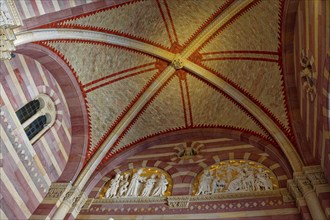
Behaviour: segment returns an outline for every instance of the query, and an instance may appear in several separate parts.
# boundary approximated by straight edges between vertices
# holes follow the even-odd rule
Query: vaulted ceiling
[[[288,111],[282,60],[281,29],[284,7],[282,1],[271,1],[249,0],[244,1],[224,0],[205,1],[195,0],[186,1],[168,0],[129,1],[127,2],[85,13],[78,10],[72,17],[47,23],[32,30],[18,34],[17,45],[33,42],[49,49],[65,61],[80,86],[88,113],[88,147],[85,161],[86,165],[94,156],[103,158],[103,165],[114,155],[146,139],[170,132],[198,128],[224,128],[252,134],[279,146],[287,156],[296,154],[294,149],[295,141]],[[300,167],[299,162],[293,160],[292,167]]]

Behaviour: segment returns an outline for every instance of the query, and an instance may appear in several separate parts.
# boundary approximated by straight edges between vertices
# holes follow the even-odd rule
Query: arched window
[[[41,107],[40,102],[37,98],[36,100],[34,100],[25,105],[16,112],[16,114],[21,124],[22,124],[34,115],[35,115],[40,108]]]
[[[47,119],[46,115],[41,115],[43,116],[40,116],[36,119],[24,129],[30,141],[33,137],[34,137],[45,127],[47,123]]]
[[[44,94],[40,94],[35,100],[33,100],[25,105],[16,112],[17,117],[22,125],[27,136],[31,143],[32,144],[38,140],[50,127],[54,124],[56,115],[55,105],[52,99],[48,95]]]

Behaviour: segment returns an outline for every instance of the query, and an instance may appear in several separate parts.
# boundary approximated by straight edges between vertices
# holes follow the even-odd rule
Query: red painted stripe
[[[32,7],[33,13],[34,11],[35,16],[39,16],[40,14],[39,10],[36,3],[36,0],[30,0],[30,4]]]
[[[167,0],[163,0],[165,5],[166,11],[170,20],[170,21],[174,35],[175,39],[175,42],[178,42],[178,39],[174,25],[174,23],[171,16],[168,5],[166,1]]]
[[[162,10],[159,0],[157,0],[157,4],[159,8],[161,15],[165,25],[169,39],[172,45],[173,41],[170,34],[168,25],[166,21],[165,16]]]
[[[0,97],[0,107],[4,106],[5,104],[1,96]],[[1,82],[1,84],[2,84],[2,83]]]
[[[220,7],[216,12],[212,14],[196,32],[192,35],[190,37],[184,44],[184,46],[186,46],[200,33],[212,22],[213,22],[215,18],[219,16],[225,10],[234,2],[236,1],[234,0],[227,0],[227,2]]]
[[[12,90],[11,88],[15,86],[9,76],[5,82],[6,83],[2,84],[3,88],[5,92],[5,93],[10,101],[11,104],[15,111],[16,111],[20,108],[27,103],[22,103],[17,93],[17,90]]]
[[[52,1],[41,1],[42,6],[46,14],[48,13],[55,12],[55,8]]]
[[[41,75],[39,71],[35,62],[31,59],[25,59],[25,60],[30,72],[31,73],[35,72],[39,74],[31,74],[31,78],[32,77],[34,82],[36,86],[37,87],[41,85],[44,85],[43,81],[41,77]]]
[[[187,80],[185,77],[184,84],[185,82],[185,87],[187,95],[188,107],[189,111],[190,123],[191,121],[190,127],[194,126],[193,125],[193,121],[192,110],[189,91]]]
[[[66,134],[63,126],[65,125],[61,125],[58,130],[55,131],[58,133],[58,137],[61,142],[63,145],[63,147],[65,151],[68,156],[70,155],[70,149],[71,143]],[[68,120],[67,117],[64,117],[65,120]],[[71,127],[70,125],[69,129]]]
[[[120,71],[116,73],[113,73],[109,75],[96,80],[90,82],[82,86],[85,88],[91,85],[96,83],[107,79],[124,73],[135,70],[148,66],[156,64],[155,63],[154,61],[153,63],[149,63],[142,65],[134,67],[124,70]]]
[[[216,54],[220,54],[235,53],[240,53],[255,54],[264,54],[275,55],[279,55],[279,53],[277,50],[276,52],[270,51],[219,51],[215,52],[211,52],[201,53],[203,55]]]
[[[264,131],[267,136],[268,134],[268,138],[271,138],[272,136],[264,126],[259,122],[255,116],[251,114],[248,110],[239,103],[232,97],[230,96],[222,90],[215,86],[216,85],[211,84],[204,79],[199,76],[190,74],[192,76],[199,80],[203,82],[212,88],[216,91],[217,91],[228,99],[233,103],[252,119],[260,129]],[[254,97],[250,95],[246,92],[241,89],[241,88],[236,86],[236,84],[230,83],[232,82],[228,80],[225,78],[221,78],[223,79],[239,91],[243,94],[245,95],[253,101],[267,114],[274,120],[275,123],[279,121],[275,118],[273,119],[272,114],[270,111],[256,101],[255,101]],[[208,70],[217,76],[219,76],[218,74],[209,69]],[[282,126],[282,124],[279,124],[279,126]],[[252,131],[253,132],[257,134],[256,132]],[[272,141],[274,140],[272,139],[271,139]]]
[[[61,144],[65,144],[61,141],[63,140],[59,140],[62,142],[58,144],[54,136],[52,131],[51,133],[49,129],[44,135],[43,138],[45,138],[45,141],[48,145],[51,152],[51,154],[50,156],[54,158],[58,165],[62,173],[63,169],[64,170],[66,163],[65,159],[64,158],[63,154],[59,148],[58,145]],[[58,137],[60,138],[60,136]],[[55,143],[57,144],[54,144]]]
[[[242,57],[222,57],[220,58],[210,58],[202,59],[202,61],[207,61],[224,60],[245,60],[258,61],[273,62],[277,63],[278,61],[278,60],[263,58],[258,58]]]
[[[117,118],[104,135],[99,141],[97,145],[94,149],[90,150],[90,147],[87,153],[87,156],[86,161],[84,165],[85,166],[87,162],[94,154],[101,145],[104,142],[106,138],[115,127],[122,119],[127,113],[132,106],[133,106],[146,90],[150,87],[154,80],[156,80],[160,75],[161,71],[158,71],[157,73],[153,75],[153,76],[148,82],[141,90],[133,99],[130,103],[125,109]]]
[[[182,80],[178,77],[180,88],[181,97],[182,101],[184,116],[185,124],[186,128],[188,126],[187,117],[186,111],[185,100],[183,91]]]
[[[105,165],[105,164],[110,158],[118,156],[119,154],[133,146],[142,142],[150,138],[157,137],[157,136],[166,134],[177,131],[182,130],[182,131],[190,129],[209,128],[219,128],[237,131],[243,132],[243,133],[252,135],[257,137],[268,143],[270,143],[275,146],[279,146],[275,142],[268,139],[264,136],[256,132],[249,130],[236,127],[232,126],[212,125],[197,125],[190,128],[184,128],[180,127],[178,128],[174,128],[170,130],[164,131],[141,138],[131,143],[130,143],[119,150],[112,154],[109,152],[121,141],[117,141],[114,146],[112,147],[99,165],[97,169],[99,170],[101,166]],[[121,138],[122,138],[123,134],[127,132],[130,128],[127,128],[120,137]],[[136,119],[134,119],[132,123],[134,124],[135,120]]]
[[[261,0],[255,0],[246,6],[234,15],[224,24],[213,34],[201,45],[200,46],[197,50],[199,50],[205,46],[207,44],[222,31],[226,28],[232,24],[241,16],[261,2]],[[233,2],[229,2],[229,4],[225,7],[227,7]],[[215,19],[214,17],[213,19]]]
[[[1,195],[6,199],[1,199],[1,208],[8,206],[7,207],[10,209],[5,209],[3,210],[6,215],[8,215],[8,217],[15,216],[11,219],[27,219],[22,211],[22,210],[18,205],[12,195],[6,187],[1,187],[7,185],[1,180],[3,179],[0,179],[1,193]]]
[[[125,135],[131,128],[142,114],[153,101],[160,93],[165,86],[173,79],[174,74],[169,78],[168,78],[166,82],[162,84],[160,88],[158,88],[158,89],[153,95],[141,109],[135,116],[131,121],[124,131],[121,133],[116,142],[109,150],[110,153],[119,143]],[[118,150],[119,153],[122,150]]]
[[[27,84],[26,86],[26,81],[25,83],[22,75],[20,71],[18,70],[20,69],[14,69],[14,72],[18,82],[19,82],[21,88],[24,94],[23,94],[28,101],[32,99],[29,92],[27,88],[28,86]],[[13,90],[15,89],[16,91],[16,88],[10,88]]]
[[[26,18],[24,12],[24,11],[20,2],[16,2],[16,4],[15,4],[19,13],[19,15],[20,15],[22,20],[24,20]]]
[[[85,91],[87,93],[91,92],[92,91],[102,87],[106,85],[108,85],[121,80],[123,79],[127,79],[127,78],[141,74],[147,72],[154,70],[157,70],[157,68],[151,68],[138,72],[131,74],[118,78],[114,80],[109,81],[100,85],[93,87],[92,88]]]

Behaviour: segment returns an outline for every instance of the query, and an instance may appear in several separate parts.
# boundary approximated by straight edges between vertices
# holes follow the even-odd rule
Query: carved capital
[[[325,184],[327,183],[326,177],[325,179],[324,173],[321,167],[319,166],[307,166],[309,167],[304,167],[303,170],[307,178],[311,183],[313,186],[314,188],[316,185]]]
[[[59,201],[57,200],[63,201],[64,198],[67,193],[71,188],[72,187],[71,183],[52,183],[45,198],[47,200],[54,200]]]
[[[302,194],[299,189],[296,183],[292,180],[288,180],[288,184],[287,182],[289,192],[296,200],[303,197]]]
[[[69,206],[72,207],[75,203],[78,198],[78,197],[80,193],[80,189],[76,187],[71,187],[69,191],[65,194],[63,201],[63,203],[64,203]]]
[[[172,61],[172,66],[177,70],[178,70],[182,68],[183,68],[184,64],[184,60],[178,53]]]
[[[297,185],[299,190],[303,195],[311,191],[313,191],[313,187],[311,183],[303,173],[295,173],[294,176],[294,180],[296,184]]]
[[[0,0],[0,54],[0,60],[4,60],[13,58],[11,52],[16,50],[15,49],[13,41],[16,39],[14,34],[13,29],[22,25],[23,24],[18,12],[18,11],[15,5],[14,0]]]
[[[167,199],[167,203],[170,209],[181,208],[179,209],[184,208],[188,208],[189,203],[191,196],[168,196]]]
[[[81,192],[78,197],[76,197],[72,205],[72,207],[70,211],[73,215],[73,216],[77,216],[80,212],[80,211],[86,202],[88,198],[88,196],[83,192]]]

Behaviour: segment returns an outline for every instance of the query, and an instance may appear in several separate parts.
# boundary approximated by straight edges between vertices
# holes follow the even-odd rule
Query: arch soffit
[[[287,175],[289,177],[291,176],[292,170],[289,162],[283,153],[283,152],[268,142],[261,138],[256,136],[239,131],[229,129],[219,128],[199,128],[195,129],[190,129],[175,131],[168,133],[154,136],[142,142],[136,144],[129,147],[129,149],[123,151],[110,159],[104,166],[100,167],[99,171],[94,173],[94,174],[90,179],[84,190],[86,194],[89,194],[93,188],[97,185],[103,184],[102,178],[106,176],[110,173],[114,172],[114,167],[120,167],[123,165],[121,163],[130,157],[146,150],[152,146],[165,144],[178,143],[188,141],[199,141],[203,140],[223,138],[227,138],[248,143],[252,145],[261,151],[269,154],[269,159],[277,162]]]
[[[289,116],[292,120],[293,133],[297,142],[297,148],[305,164],[314,164],[315,162],[308,152],[307,154],[305,150],[310,148],[307,145],[306,135],[304,133],[299,108],[299,102],[298,91],[295,82],[294,54],[294,35],[297,11],[298,11],[299,1],[285,1],[285,11],[283,19],[284,21],[282,24],[282,42],[283,48],[282,53],[282,57],[285,87],[286,96],[288,101]]]
[[[71,130],[72,138],[69,159],[61,175],[57,181],[66,182],[76,179],[82,168],[86,153],[88,144],[88,123],[87,112],[83,95],[75,78],[69,67],[65,63],[65,62],[54,53],[46,48],[35,44],[29,43],[22,46],[18,46],[16,52],[31,57],[43,65],[52,75],[56,80],[62,90],[68,106],[71,122]]]

